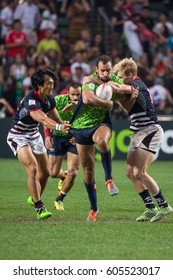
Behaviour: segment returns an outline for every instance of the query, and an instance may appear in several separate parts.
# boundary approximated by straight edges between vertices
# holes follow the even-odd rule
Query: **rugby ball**
[[[98,97],[104,100],[111,100],[112,96],[113,93],[112,88],[108,83],[104,83],[100,85],[97,88],[95,93],[97,97]]]

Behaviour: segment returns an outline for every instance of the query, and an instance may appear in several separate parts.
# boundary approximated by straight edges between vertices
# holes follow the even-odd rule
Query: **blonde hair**
[[[113,68],[113,73],[116,74],[120,71],[124,73],[127,77],[131,72],[133,76],[136,76],[138,71],[138,67],[135,61],[131,58],[125,58],[123,59],[116,64],[115,65]]]

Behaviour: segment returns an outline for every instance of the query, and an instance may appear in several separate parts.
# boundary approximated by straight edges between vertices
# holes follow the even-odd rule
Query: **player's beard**
[[[98,76],[98,78],[99,78],[105,83],[109,81],[110,79],[110,77],[107,77],[103,78]]]

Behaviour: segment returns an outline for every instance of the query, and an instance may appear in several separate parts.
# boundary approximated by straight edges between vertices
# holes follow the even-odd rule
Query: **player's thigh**
[[[135,151],[129,151],[127,157],[127,168],[128,172],[130,169],[134,176],[135,174],[141,172],[145,172],[151,163],[154,157],[154,154],[150,152],[139,147],[140,148],[135,149]]]
[[[108,143],[112,135],[111,129],[107,126],[105,125],[101,125],[96,131],[93,136],[93,141],[98,144],[101,140],[102,142],[102,139],[106,142]]]
[[[35,155],[36,161],[37,159],[38,167],[38,171],[39,173],[45,175],[43,176],[48,176],[49,172],[48,163],[48,158],[47,153],[42,153],[44,154]]]
[[[64,156],[54,156],[50,155],[48,156],[49,168],[50,172],[55,172],[53,173],[59,174],[61,168],[62,162],[64,158]]]
[[[81,145],[77,143],[78,144],[76,144],[79,157],[80,162],[84,169],[85,168],[91,168],[91,170],[94,166],[95,152],[95,146],[93,145]]]
[[[80,164],[80,162],[78,154],[74,154],[70,152],[68,152],[67,155],[67,161],[68,175],[72,174],[70,173],[75,173],[76,176],[78,171],[79,170]]]
[[[18,151],[18,152],[17,156],[19,160],[25,168],[28,173],[32,172],[36,172],[38,168],[37,160],[36,159],[32,152],[31,147],[28,145],[21,147]]]

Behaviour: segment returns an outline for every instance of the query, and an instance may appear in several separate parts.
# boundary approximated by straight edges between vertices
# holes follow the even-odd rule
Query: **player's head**
[[[69,99],[72,101],[78,101],[80,97],[82,89],[82,85],[80,83],[76,82],[73,82],[68,85],[68,89]]]
[[[111,57],[110,57],[106,55],[100,55],[98,59],[96,65],[96,71],[99,78],[104,82],[106,82],[110,80],[112,73],[112,61]]]
[[[133,79],[133,78],[137,76],[138,68],[136,62],[131,58],[124,58],[124,59],[118,62],[113,68],[113,73],[117,75],[118,77],[122,79],[124,83],[126,83]]]
[[[44,85],[47,81],[47,80],[51,78],[52,81],[53,79],[53,83],[55,82],[57,78],[54,72],[49,69],[45,68],[41,68],[43,69],[38,69],[37,71],[32,74],[31,78],[31,82],[34,89],[38,90],[40,88],[38,87],[43,87]]]

